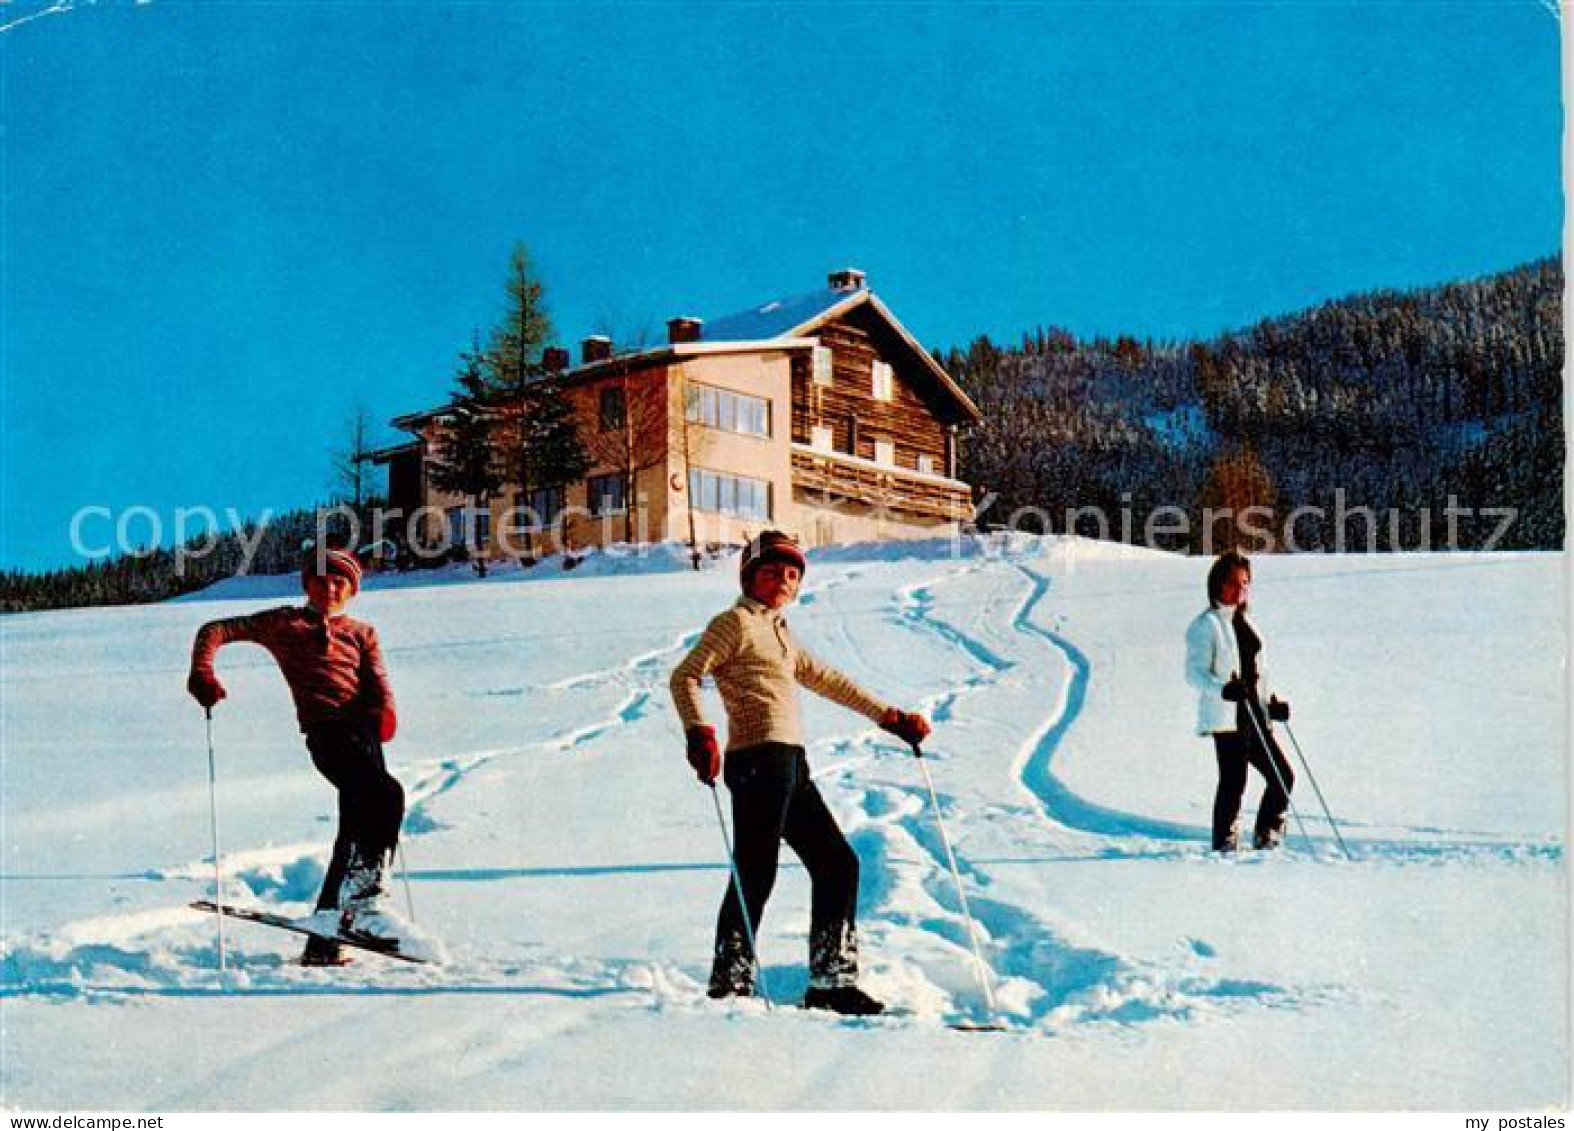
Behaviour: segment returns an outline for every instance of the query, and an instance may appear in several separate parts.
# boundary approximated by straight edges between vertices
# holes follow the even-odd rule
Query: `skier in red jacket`
[[[360,589],[361,566],[353,554],[342,549],[311,548],[303,561],[302,580],[308,602],[204,624],[195,637],[187,688],[200,705],[209,710],[227,695],[212,666],[219,647],[235,642],[251,642],[266,648],[277,662],[289,686],[306,743],[316,769],[338,790],[339,827],[316,910],[340,910],[340,927],[376,937],[397,937],[399,923],[386,907],[387,867],[398,840],[404,812],[404,790],[386,768],[382,745],[395,737],[395,707],[375,629],[342,612]],[[328,940],[313,937],[300,959],[303,965],[343,965],[347,960],[342,948]]]

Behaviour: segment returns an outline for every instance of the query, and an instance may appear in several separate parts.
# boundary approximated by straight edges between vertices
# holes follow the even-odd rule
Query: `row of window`
[[[767,520],[771,518],[771,485],[765,481],[700,469],[691,469],[689,477],[691,504],[696,510],[746,519]]]
[[[771,486],[767,481],[694,468],[689,477],[692,505],[699,511],[746,519],[767,520],[771,518]],[[558,522],[566,508],[566,489],[559,486],[537,489],[529,493],[525,508],[514,513],[514,531],[551,527]],[[626,510],[626,481],[622,474],[590,476],[587,480],[588,511],[592,517],[620,514]],[[475,511],[465,505],[447,508],[450,541],[455,544],[484,545],[490,540],[491,513],[486,507]]]
[[[772,434],[770,404],[767,399],[696,383],[691,389],[686,410],[687,420],[713,429],[751,436],[768,437]],[[619,386],[610,386],[601,390],[599,400],[599,425],[602,432],[621,430],[627,424],[627,409],[625,390]],[[885,361],[875,360],[872,365],[871,394],[875,399],[890,402],[894,395],[893,368]],[[813,351],[813,380],[817,385],[829,385],[832,380],[832,350],[828,347],[815,347]]]
[[[623,513],[626,509],[626,479],[620,472],[588,477],[587,482],[587,508],[592,517]],[[517,526],[521,529],[532,522],[541,526],[550,526],[556,523],[566,508],[566,488],[561,486],[533,489],[527,496],[528,513],[519,516]]]
[[[752,436],[767,437],[771,435],[770,403],[767,399],[695,383],[691,388],[686,414],[688,420],[714,429]],[[618,385],[601,389],[599,397],[599,424],[601,432],[620,431],[627,423],[627,407],[624,389]]]
[[[766,399],[695,383],[692,387],[686,408],[687,420],[711,428],[750,436],[767,437],[771,436],[770,402]]]
[[[891,364],[876,359],[872,364],[870,393],[874,399],[888,402],[894,400],[894,378]],[[821,386],[830,386],[833,380],[833,353],[830,347],[818,346],[813,349],[812,364],[812,378],[814,383]]]

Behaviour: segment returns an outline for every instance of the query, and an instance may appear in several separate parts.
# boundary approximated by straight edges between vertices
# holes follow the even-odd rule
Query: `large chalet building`
[[[863,272],[847,270],[831,274],[826,288],[706,322],[691,317],[673,318],[663,346],[615,355],[606,337],[584,338],[577,367],[560,347],[543,352],[545,368],[561,373],[593,465],[584,479],[567,486],[495,498],[478,514],[467,509],[467,500],[435,490],[428,475],[445,415],[442,407],[392,421],[413,438],[375,454],[389,469],[390,507],[427,516],[419,537],[427,543],[464,543],[493,557],[520,554],[528,534],[539,552],[544,535],[577,548],[614,541],[736,543],[770,527],[789,530],[807,545],[934,536],[952,532],[973,515],[972,491],[957,476],[959,431],[980,419],[978,409],[865,283]]]

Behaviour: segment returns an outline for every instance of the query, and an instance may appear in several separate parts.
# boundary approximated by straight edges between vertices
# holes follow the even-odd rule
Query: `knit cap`
[[[747,594],[755,572],[767,562],[796,566],[804,574],[807,568],[806,558],[795,539],[790,535],[780,531],[772,530],[763,532],[745,545],[740,564],[740,581],[743,592]]]
[[[336,575],[347,578],[351,584],[351,597],[359,593],[362,577],[362,568],[354,554],[346,550],[312,546],[307,548],[302,562],[302,584],[310,577]]]

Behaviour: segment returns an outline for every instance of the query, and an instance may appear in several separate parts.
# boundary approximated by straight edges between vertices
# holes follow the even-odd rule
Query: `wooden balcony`
[[[850,501],[895,512],[948,521],[963,522],[972,518],[974,509],[970,487],[961,481],[881,464],[840,453],[825,451],[794,443],[791,455],[793,489],[825,502]]]

